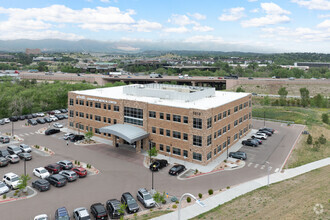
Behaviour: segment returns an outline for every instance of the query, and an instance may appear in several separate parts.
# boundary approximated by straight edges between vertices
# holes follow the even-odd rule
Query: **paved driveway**
[[[38,193],[35,197],[28,199],[4,204],[0,204],[1,219],[15,220],[32,219],[36,214],[45,213],[54,216],[55,210],[60,207],[65,206],[71,213],[74,208],[83,206],[89,208],[92,203],[99,202],[105,203],[109,199],[115,198],[120,199],[121,194],[125,192],[131,192],[134,197],[138,189],[142,187],[151,188],[151,172],[143,166],[143,155],[135,153],[132,149],[116,148],[103,144],[84,146],[75,145],[71,142],[68,147],[65,140],[61,139],[63,132],[52,136],[47,136],[34,133],[41,127],[45,127],[45,125],[39,125],[35,127],[22,127],[22,122],[15,123],[15,133],[25,139],[24,143],[32,145],[37,144],[48,147],[54,151],[56,155],[46,157],[39,154],[33,153],[33,160],[28,162],[28,174],[32,175],[32,169],[41,166],[64,159],[69,159],[82,161],[91,164],[100,170],[100,174],[87,177],[68,184],[65,187],[59,188],[52,187],[48,192]],[[215,190],[239,184],[243,182],[263,176],[267,174],[267,170],[263,167],[265,160],[269,161],[272,168],[271,172],[274,172],[281,167],[292,147],[302,128],[298,126],[288,126],[277,123],[273,123],[267,122],[266,126],[275,128],[277,132],[259,148],[242,147],[248,154],[247,164],[244,168],[232,171],[225,171],[187,180],[179,180],[175,177],[169,176],[167,172],[170,166],[159,172],[154,173],[155,185],[156,190],[178,196],[186,192],[195,194],[200,193],[206,193],[211,188]],[[0,168],[0,177],[9,172],[23,173],[23,164],[21,161],[19,164],[11,165],[5,168]],[[11,130],[11,124],[0,127],[2,132]],[[261,127],[263,122],[252,121],[255,128]]]

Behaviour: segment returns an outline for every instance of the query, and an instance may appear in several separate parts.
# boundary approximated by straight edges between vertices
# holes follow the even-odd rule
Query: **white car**
[[[254,138],[266,140],[267,139],[267,135],[263,133],[254,133],[256,134],[252,134],[251,137]]]
[[[41,167],[37,168],[36,167],[33,171],[33,174],[38,177],[44,179],[50,176],[50,174],[45,168]]]
[[[58,121],[58,118],[56,116],[52,115],[50,115],[49,118],[53,121]]]
[[[74,209],[73,213],[74,219],[78,220],[81,219],[90,219],[90,217],[89,213],[87,209],[83,207],[78,208]]]
[[[4,123],[10,123],[10,120],[11,119],[7,118],[2,119],[6,122]]]
[[[22,152],[27,153],[33,152],[32,151],[31,147],[25,144],[20,144],[20,146],[19,146],[22,151]]]
[[[20,179],[18,175],[14,173],[10,172],[10,173],[5,174],[3,178],[4,183],[12,189],[17,189],[18,185],[19,185],[19,181]]]
[[[70,137],[71,136],[75,135],[72,133],[67,133],[65,134],[64,134],[63,138],[64,140],[68,140]]]
[[[48,216],[45,214],[40,214],[42,215],[35,216],[34,219],[35,220],[49,220]]]
[[[9,192],[9,188],[8,187],[4,182],[0,181],[0,195],[4,194],[8,192]]]
[[[54,113],[57,114],[61,114],[61,111],[57,110],[54,110]]]
[[[52,125],[56,128],[63,128],[63,125],[59,123],[55,123]]]
[[[39,117],[44,117],[46,115],[44,113],[40,112],[41,113],[37,113],[35,114]]]

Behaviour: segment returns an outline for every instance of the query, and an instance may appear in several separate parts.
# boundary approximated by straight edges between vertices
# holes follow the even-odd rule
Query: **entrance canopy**
[[[117,124],[113,125],[100,128],[99,131],[102,133],[106,133],[117,136],[123,139],[129,143],[131,144],[135,142],[136,141],[141,140],[149,136],[149,133],[148,133],[142,129],[135,126],[130,125],[126,124]]]

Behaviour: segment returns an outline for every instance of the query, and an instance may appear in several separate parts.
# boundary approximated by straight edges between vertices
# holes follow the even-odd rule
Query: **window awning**
[[[149,133],[138,127],[126,124],[116,124],[114,125],[108,126],[100,128],[99,130],[101,133],[105,133],[117,136],[123,139],[129,143],[131,144],[135,142],[136,141],[141,140],[149,136]]]

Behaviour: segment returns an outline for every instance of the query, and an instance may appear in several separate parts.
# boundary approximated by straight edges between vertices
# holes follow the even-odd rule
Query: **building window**
[[[84,113],[83,112],[79,112],[79,117],[85,118],[84,117]]]
[[[222,129],[219,129],[218,132],[218,137],[222,135],[221,134]]]
[[[87,100],[86,102],[86,106],[89,106],[89,102]]]
[[[106,123],[107,122],[107,118],[105,117],[103,117],[103,122]]]
[[[223,114],[223,118],[226,118],[227,116],[227,111],[224,111]]]
[[[221,145],[218,145],[217,149],[218,153],[221,152]]]
[[[89,126],[86,126],[86,132],[90,131],[89,130]]]
[[[164,135],[164,129],[163,128],[159,128],[159,133],[160,135]]]
[[[70,98],[70,103],[69,101],[70,104],[69,105],[73,106],[74,104],[74,100]]]
[[[237,112],[238,110],[238,106],[235,106],[234,108],[234,112]]]
[[[222,114],[220,112],[218,115],[218,121],[221,120],[222,116]]]
[[[234,126],[237,126],[238,124],[238,120],[235,120],[234,122]]]
[[[217,137],[217,132],[214,132],[214,139],[218,138]]]
[[[76,116],[80,115],[78,114],[80,113],[76,111]]]
[[[242,123],[242,116],[239,120],[239,123]]]
[[[74,111],[72,110],[70,110],[70,117],[74,117]]]
[[[202,136],[193,135],[193,145],[198,146],[202,146]]]
[[[214,118],[214,124],[217,120],[217,115],[215,115]]]
[[[119,106],[114,106],[114,111],[119,112]]]
[[[181,155],[181,149],[173,147],[172,149],[173,153],[173,154],[177,155]]]
[[[187,116],[183,116],[183,123],[188,124],[188,117]]]
[[[166,130],[166,136],[170,137],[171,135],[171,134],[170,130]]]
[[[107,104],[103,104],[103,107],[106,111],[107,107]]]
[[[188,140],[188,134],[187,133],[183,133],[183,140]]]
[[[154,133],[155,135],[156,131],[156,127],[152,127],[152,133]]]
[[[169,153],[170,153],[170,146],[166,146],[166,152]]]
[[[212,135],[208,135],[207,138],[207,146],[211,145],[212,143]]]
[[[181,122],[181,116],[179,115],[174,115],[173,113],[173,121],[177,122]]]
[[[237,140],[238,136],[237,132],[234,136],[234,140]]]
[[[91,113],[90,115],[90,119],[92,120],[93,119],[93,115]]]
[[[231,113],[230,108],[227,112],[227,114],[229,117]]]
[[[224,142],[223,145],[222,149],[225,149],[227,145],[225,144],[228,142]]]
[[[251,119],[251,111],[249,114],[249,119]]]
[[[95,104],[95,108],[101,108],[101,104],[96,102]]]
[[[183,150],[183,155],[184,157],[188,157],[188,151],[187,150]]]
[[[228,124],[227,129],[229,132],[230,128],[230,124]]]
[[[159,115],[160,119],[164,119],[164,113],[159,113]]]
[[[212,152],[209,152],[207,155],[207,160],[210,160],[212,156]]]
[[[164,151],[164,145],[162,144],[159,145],[159,150],[162,151]]]
[[[166,114],[166,120],[171,120],[171,115],[170,114]]]
[[[89,119],[89,115],[90,114],[86,113],[86,119]]]
[[[229,146],[231,141],[230,142],[230,137],[228,137],[227,140],[227,146]]]
[[[193,159],[195,160],[202,161],[202,155],[199,153],[193,152]]]
[[[98,128],[95,128],[95,133],[97,134],[101,134]]]
[[[95,120],[97,121],[101,121],[101,117],[96,115],[95,116]]]
[[[116,119],[113,120],[115,125],[116,123],[117,125],[117,120]]]
[[[249,102],[249,107],[251,107],[251,99]]]
[[[149,117],[152,118],[156,118],[156,112],[154,111],[149,111]]]
[[[143,126],[143,110],[141,109],[134,108],[128,107],[124,107],[124,122],[137,125]],[[119,110],[119,106],[117,106],[118,108],[118,112]],[[114,111],[115,109],[116,105],[115,107],[114,105]]]
[[[76,103],[78,106],[78,99],[76,99]]]
[[[73,122],[70,122],[69,125],[71,127],[73,127]]]
[[[226,125],[224,128],[223,126],[223,134],[225,134],[227,130],[227,129]]]
[[[90,102],[90,107],[93,107],[93,102]]]
[[[112,105],[108,104],[108,110],[111,110],[111,106]]]
[[[212,127],[212,117],[211,117],[207,119],[207,129]]]
[[[239,110],[243,109],[242,108],[242,104],[239,105]]]
[[[108,118],[108,123],[111,124],[111,118]]]
[[[173,138],[181,139],[181,132],[175,131],[173,131]]]
[[[193,128],[202,129],[202,119],[198,118],[193,118]]]

